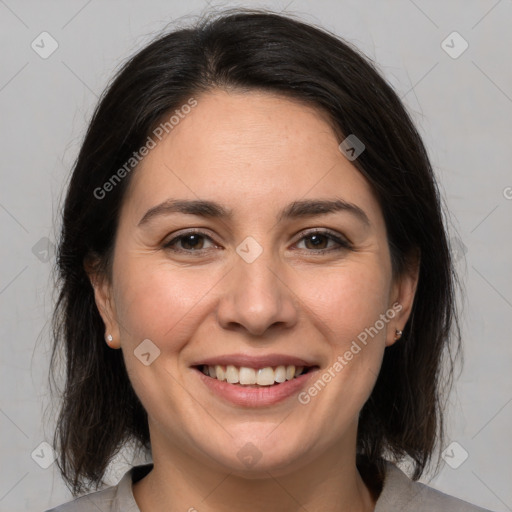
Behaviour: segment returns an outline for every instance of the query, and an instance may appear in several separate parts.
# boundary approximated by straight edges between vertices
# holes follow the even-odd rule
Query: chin
[[[203,445],[202,452],[208,454],[208,462],[216,461],[216,468],[247,479],[265,479],[271,476],[283,476],[292,473],[314,459],[314,455],[305,445],[304,441],[293,442],[290,438],[286,439],[282,437],[265,440],[265,436],[255,436],[232,436],[237,442],[232,442],[223,449],[219,450],[212,450]]]

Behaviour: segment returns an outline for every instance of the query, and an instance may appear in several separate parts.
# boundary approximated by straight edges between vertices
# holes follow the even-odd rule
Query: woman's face
[[[310,107],[271,94],[216,91],[197,97],[197,104],[147,155],[134,173],[121,210],[114,254],[112,281],[95,285],[97,304],[116,345],[122,348],[130,380],[148,414],[154,458],[164,451],[185,454],[204,464],[247,475],[284,473],[333,452],[355,454],[357,418],[374,385],[386,346],[394,342],[395,329],[404,328],[414,295],[415,279],[411,275],[393,281],[384,220],[377,201],[365,179],[338,147],[340,143],[323,115]],[[302,365],[307,371],[290,380],[269,385],[299,372]],[[237,379],[252,383],[256,377],[262,385],[233,383]]]

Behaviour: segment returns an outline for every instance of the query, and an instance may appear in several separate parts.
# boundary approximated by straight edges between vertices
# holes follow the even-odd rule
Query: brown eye
[[[193,234],[185,235],[180,238],[181,243],[181,247],[187,250],[192,249],[202,249],[204,244],[204,239],[201,235]]]
[[[178,252],[197,252],[205,250],[205,241],[207,240],[212,241],[210,237],[209,237],[203,233],[197,232],[190,232],[178,236],[174,238],[170,241],[164,245],[164,248]]]
[[[302,237],[302,238],[299,242],[305,241],[305,249],[315,252],[327,252],[333,250],[350,249],[351,245],[349,242],[337,236],[330,232],[324,231],[314,231],[316,232],[311,232]],[[329,247],[330,242],[334,243],[334,248],[332,245]]]
[[[304,237],[306,248],[311,249],[326,249],[330,239],[326,236],[321,234],[315,234]],[[310,246],[308,248],[308,241],[310,242]]]

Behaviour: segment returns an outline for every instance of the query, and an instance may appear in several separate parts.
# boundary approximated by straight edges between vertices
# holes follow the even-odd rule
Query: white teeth
[[[275,374],[274,370],[270,367],[266,367],[266,368],[259,369],[257,373],[257,384],[260,385],[273,385],[275,380]]]
[[[256,372],[253,368],[241,367],[239,370],[239,380],[240,384],[245,385],[251,385],[256,384]]]
[[[246,367],[236,367],[232,364],[225,367],[221,365],[209,366],[205,366],[200,367],[204,374],[221,381],[226,381],[232,384],[268,386],[273,385],[276,383],[281,383],[299,376],[304,372],[305,368],[302,366],[286,365],[288,366],[281,365],[274,368],[268,367],[257,369]]]
[[[275,373],[275,381],[279,383],[285,382],[286,380],[286,367],[281,365],[276,368]]]
[[[225,374],[227,382],[232,384],[240,382],[239,381],[239,372],[237,368],[235,366],[231,365],[227,365]]]
[[[222,366],[218,365],[216,365],[215,368],[216,378],[221,381],[227,380],[226,379],[226,377],[225,372]]]

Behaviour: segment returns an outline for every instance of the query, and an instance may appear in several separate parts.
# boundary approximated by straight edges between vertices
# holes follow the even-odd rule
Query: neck
[[[270,469],[252,478],[241,476],[224,468],[214,467],[196,459],[176,446],[164,448],[152,437],[154,468],[147,476],[133,486],[133,492],[141,512],[179,511],[200,512],[219,512],[228,509],[249,512],[297,512],[306,510],[328,512],[370,512],[374,510],[375,500],[358,471],[356,465],[355,450],[348,450],[343,447],[329,447],[318,457],[297,469],[278,474]]]

